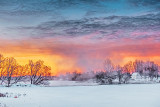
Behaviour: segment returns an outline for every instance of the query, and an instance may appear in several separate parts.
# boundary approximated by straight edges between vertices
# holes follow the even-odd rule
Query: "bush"
[[[0,97],[6,97],[6,95],[1,93],[0,92]]]

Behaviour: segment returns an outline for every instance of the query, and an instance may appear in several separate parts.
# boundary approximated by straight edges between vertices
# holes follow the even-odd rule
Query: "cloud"
[[[159,19],[160,13],[156,13],[158,14],[151,14],[136,16],[114,16],[104,17],[90,18],[86,18],[75,20],[52,21],[50,21],[44,22],[36,26],[20,26],[15,28],[11,27],[7,29],[11,31],[14,30],[19,31],[17,32],[23,31],[25,37],[26,33],[27,34],[34,38],[53,37],[76,37],[83,36],[95,33],[95,32],[99,32],[98,34],[91,38],[89,38],[94,40],[99,39],[104,39],[109,40],[107,39],[117,40],[123,38],[129,38],[134,39],[147,38],[151,36],[155,37],[156,40],[159,37],[156,35],[160,34],[158,32],[160,29],[160,21]],[[134,34],[133,32],[138,33],[139,31],[139,34],[135,34],[135,36],[133,36]],[[146,33],[143,33],[145,32],[146,30]]]
[[[133,10],[135,9],[134,6],[139,7],[137,8],[141,9],[141,6],[147,7],[148,8],[145,10],[149,11],[147,9],[151,7],[148,6],[152,6],[151,9],[148,9],[154,11],[155,9],[160,8],[160,4],[158,0],[128,0],[105,0],[64,0],[40,0],[42,1],[36,0],[17,0],[11,0],[13,1],[7,0],[0,0],[0,5],[1,11],[0,9],[0,14],[6,14],[14,16],[21,16],[25,15],[26,16],[31,15],[35,16],[36,15],[50,15],[61,14],[60,16],[62,17],[66,9],[67,10],[74,9],[74,10],[78,9],[79,14],[82,14],[79,12],[83,11],[85,12],[85,16],[92,15],[89,13],[100,13],[102,14],[107,13],[106,15],[109,13],[115,13],[122,10],[129,11],[133,9]],[[129,10],[128,8],[129,6]]]
[[[66,40],[63,39],[63,41],[59,38],[43,38],[26,40],[12,41],[5,40],[1,40],[0,44],[0,49],[3,50],[3,53],[11,54],[13,56],[17,58],[26,56],[26,59],[33,59],[31,58],[41,59],[54,68],[54,67],[57,69],[54,69],[56,73],[66,71],[73,71],[77,69],[80,70],[86,71],[103,69],[102,67],[104,59],[107,58],[111,58],[115,64],[120,64],[122,65],[127,62],[123,60],[126,58],[130,58],[130,60],[134,60],[131,58],[137,59],[135,58],[142,59],[140,58],[146,59],[150,58],[159,57],[160,51],[159,46],[160,48],[160,44],[158,41],[157,43],[149,39],[139,40],[135,42],[134,40],[130,39],[122,39],[118,41],[115,42],[111,41],[101,41],[94,43],[88,43],[88,39],[87,41],[86,38],[81,37],[73,39],[69,38]],[[90,35],[87,37],[91,37],[95,35],[93,34],[94,35]],[[78,43],[75,41],[79,41]]]
[[[77,1],[65,0],[60,1],[58,0],[41,0],[43,1],[35,0],[18,0],[20,1],[15,0],[9,1],[11,0],[0,0],[0,22],[1,20],[0,26],[3,29],[0,35],[8,38],[12,38],[17,36],[17,38],[24,37],[32,37],[36,38],[41,37],[65,36],[72,37],[87,35],[96,32],[101,32],[100,36],[96,38],[100,39],[116,32],[127,30],[123,35],[116,36],[115,38],[124,37],[128,35],[128,32],[132,31],[136,29],[144,30],[148,29],[155,30],[159,30],[160,21],[159,20],[160,15],[159,11],[155,10],[159,5],[158,1],[154,0],[152,2],[148,0],[142,1],[137,0],[133,1],[109,0],[101,0],[103,1],[95,0],[75,0]],[[137,7],[133,6],[134,3],[145,6],[146,8],[139,6]],[[10,32],[7,31],[10,30]]]
[[[159,3],[160,5],[159,1],[160,0],[130,0],[129,2],[136,6],[154,6],[159,7],[160,6]]]
[[[156,56],[159,57],[160,51],[158,47],[160,46],[160,13],[156,10],[159,8],[159,4],[157,1],[139,0],[130,1],[116,0],[78,0],[74,1],[68,0],[44,0],[40,1],[36,0],[19,0],[21,1],[13,0],[0,0],[0,29],[0,49],[5,53],[11,54],[17,57],[24,55],[30,58],[38,57],[43,59],[51,65],[54,66],[58,66],[57,71],[58,72],[65,70],[70,70],[74,71],[74,68],[81,70],[87,71],[96,68],[101,68],[101,65],[106,57],[112,58],[117,64],[121,64],[125,62],[124,59],[127,58],[131,58],[142,57],[147,59],[148,57],[152,58]],[[44,58],[48,55],[47,59]],[[61,64],[64,67],[60,67]],[[53,61],[55,63],[50,63]]]

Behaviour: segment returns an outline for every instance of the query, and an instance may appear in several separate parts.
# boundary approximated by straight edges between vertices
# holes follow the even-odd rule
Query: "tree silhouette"
[[[11,81],[18,66],[17,67],[17,63],[15,59],[11,57],[12,58],[5,58],[5,68],[6,66],[5,72],[5,76],[7,84],[7,88],[8,87],[12,84]]]
[[[40,60],[34,63],[32,60],[30,60],[28,66],[28,73],[30,77],[30,80],[31,84],[35,84],[36,85],[40,84],[45,80],[47,80],[47,76],[51,76],[51,71],[50,73],[51,68],[47,66],[44,65],[44,62]]]

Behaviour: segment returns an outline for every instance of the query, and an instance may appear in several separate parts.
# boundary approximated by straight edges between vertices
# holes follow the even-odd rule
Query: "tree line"
[[[44,65],[44,61],[40,60],[35,62],[34,63],[31,59],[28,64],[24,65],[19,65],[16,60],[12,57],[4,57],[4,56],[0,54],[0,84],[3,85],[7,85],[5,86],[9,87],[14,84],[23,80],[23,81],[25,80],[30,81],[31,84],[36,84],[34,85],[42,84],[46,79],[47,81],[47,77],[51,76],[51,67]]]
[[[158,80],[159,74],[159,65],[154,63],[153,61],[147,61],[145,62],[141,60],[135,60],[134,62],[130,61],[123,66],[122,67],[119,65],[114,65],[110,59],[106,59],[108,60],[105,60],[104,65],[104,72],[99,72],[101,73],[96,74],[96,79],[102,83],[107,83],[112,84],[112,82],[114,79],[118,79],[119,83],[118,81],[119,84],[123,83],[127,83],[131,78],[132,73],[136,72],[142,77],[146,78],[149,77],[152,82],[153,78],[157,78]]]
[[[86,81],[91,79],[96,81],[97,83],[104,84],[113,84],[114,79],[115,80],[118,80],[118,84],[127,83],[131,78],[132,73],[137,73],[142,77],[146,78],[150,78],[150,82],[151,81],[155,78],[158,79],[160,71],[159,68],[160,68],[158,64],[157,64],[152,61],[147,61],[145,62],[141,60],[130,61],[123,66],[113,64],[111,60],[110,59],[106,59],[103,64],[103,70],[99,71],[79,72],[71,72],[73,73],[67,72],[66,74],[54,76],[51,75],[51,67],[48,66],[44,64],[44,61],[40,60],[33,62],[33,60],[29,60],[28,64],[24,65],[21,65],[17,63],[16,59],[15,59],[12,57],[4,57],[4,56],[0,54],[0,84],[8,87],[19,82],[25,81],[30,82],[30,84],[38,85],[41,84],[45,84],[46,82],[46,80],[56,79],[60,79],[74,81]]]
[[[129,80],[131,80],[132,73],[138,73],[141,77],[148,78],[149,78],[151,82],[154,78],[157,79],[158,79],[159,75],[159,68],[160,68],[158,64],[157,64],[152,61],[147,61],[145,62],[141,60],[130,61],[123,66],[113,64],[111,60],[110,59],[106,59],[103,64],[103,70],[99,71],[81,72],[81,73],[74,71],[76,72],[71,73],[67,73],[64,75],[62,75],[58,78],[61,78],[69,80],[79,81],[83,81],[91,79],[97,80],[95,81],[101,84],[113,84],[114,79],[115,80],[118,80],[118,84],[127,83],[128,83]]]

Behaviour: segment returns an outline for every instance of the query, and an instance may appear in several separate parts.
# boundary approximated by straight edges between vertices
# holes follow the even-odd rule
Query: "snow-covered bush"
[[[112,84],[112,81],[117,78],[116,77],[115,75],[112,75],[112,73],[100,72],[98,72],[95,76],[97,82],[101,84]]]

